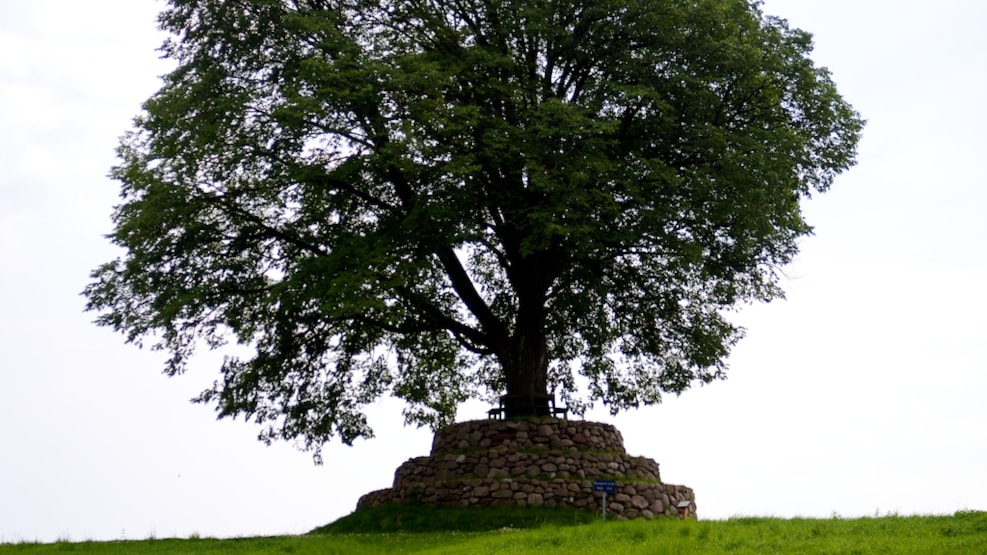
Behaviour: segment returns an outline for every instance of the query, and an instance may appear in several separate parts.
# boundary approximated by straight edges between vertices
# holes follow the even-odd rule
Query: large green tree
[[[542,411],[550,393],[578,408],[599,400],[616,412],[724,376],[726,355],[742,333],[723,314],[740,303],[779,297],[778,269],[796,255],[798,239],[811,232],[799,204],[852,165],[863,121],[839,95],[827,71],[811,63],[811,36],[761,12],[758,2],[743,0],[172,0],[159,21],[171,37],[162,52],[177,63],[123,140],[113,176],[123,184],[112,240],[126,250],[122,258],[97,268],[85,293],[101,324],[114,327],[135,342],[150,337],[171,354],[165,371],[180,374],[194,348],[233,341],[248,347],[251,355],[227,358],[218,381],[199,400],[215,404],[221,416],[244,416],[266,424],[263,439],[296,439],[313,451],[338,433],[344,442],[372,434],[361,408],[386,393],[406,399],[408,421],[437,425],[448,421],[466,398],[504,395],[509,416]]]

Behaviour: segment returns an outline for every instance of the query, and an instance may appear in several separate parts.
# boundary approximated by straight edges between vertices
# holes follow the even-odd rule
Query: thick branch
[[[469,310],[477,319],[482,327],[498,345],[508,336],[508,332],[504,325],[493,312],[476,289],[471,279],[452,248],[446,247],[441,247],[436,250],[436,254],[443,266],[457,294]]]

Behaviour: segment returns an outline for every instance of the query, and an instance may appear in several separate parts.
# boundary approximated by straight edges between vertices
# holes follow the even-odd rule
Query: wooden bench
[[[513,408],[529,408],[534,413],[545,412],[544,416],[550,416],[558,418],[560,414],[566,420],[568,420],[568,407],[556,407],[554,395],[550,395],[543,398],[516,398],[509,401]],[[500,396],[498,407],[487,410],[488,419],[501,419],[505,418],[507,412],[506,401],[508,396]],[[536,400],[540,401],[547,401],[547,404],[537,403]]]

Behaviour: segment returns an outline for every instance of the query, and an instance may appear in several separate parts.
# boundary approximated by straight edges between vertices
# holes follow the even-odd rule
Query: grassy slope
[[[567,512],[516,510],[478,514],[471,511],[434,511],[417,508],[410,511],[384,511],[353,515],[306,536],[272,538],[159,540],[93,543],[22,544],[0,546],[0,555],[66,553],[103,555],[226,554],[378,554],[401,553],[432,554],[487,554],[508,553],[515,555],[624,553],[631,554],[810,553],[868,554],[873,553],[987,553],[987,512],[961,512],[952,516],[845,519],[800,519],[738,518],[725,521],[652,521],[572,523],[575,516]],[[486,531],[463,531],[463,513],[470,514],[466,528]],[[383,531],[405,526],[417,532]],[[369,523],[372,531],[356,531]]]

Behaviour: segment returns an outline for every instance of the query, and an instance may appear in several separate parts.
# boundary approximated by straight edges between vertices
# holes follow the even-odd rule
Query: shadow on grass
[[[413,504],[392,504],[372,508],[360,509],[331,523],[313,530],[309,534],[341,534],[411,532],[416,533],[439,532],[482,532],[506,528],[515,529],[538,528],[547,525],[574,525],[592,522],[600,519],[600,515],[586,510],[551,508],[510,507],[502,508],[478,507],[431,507]]]

